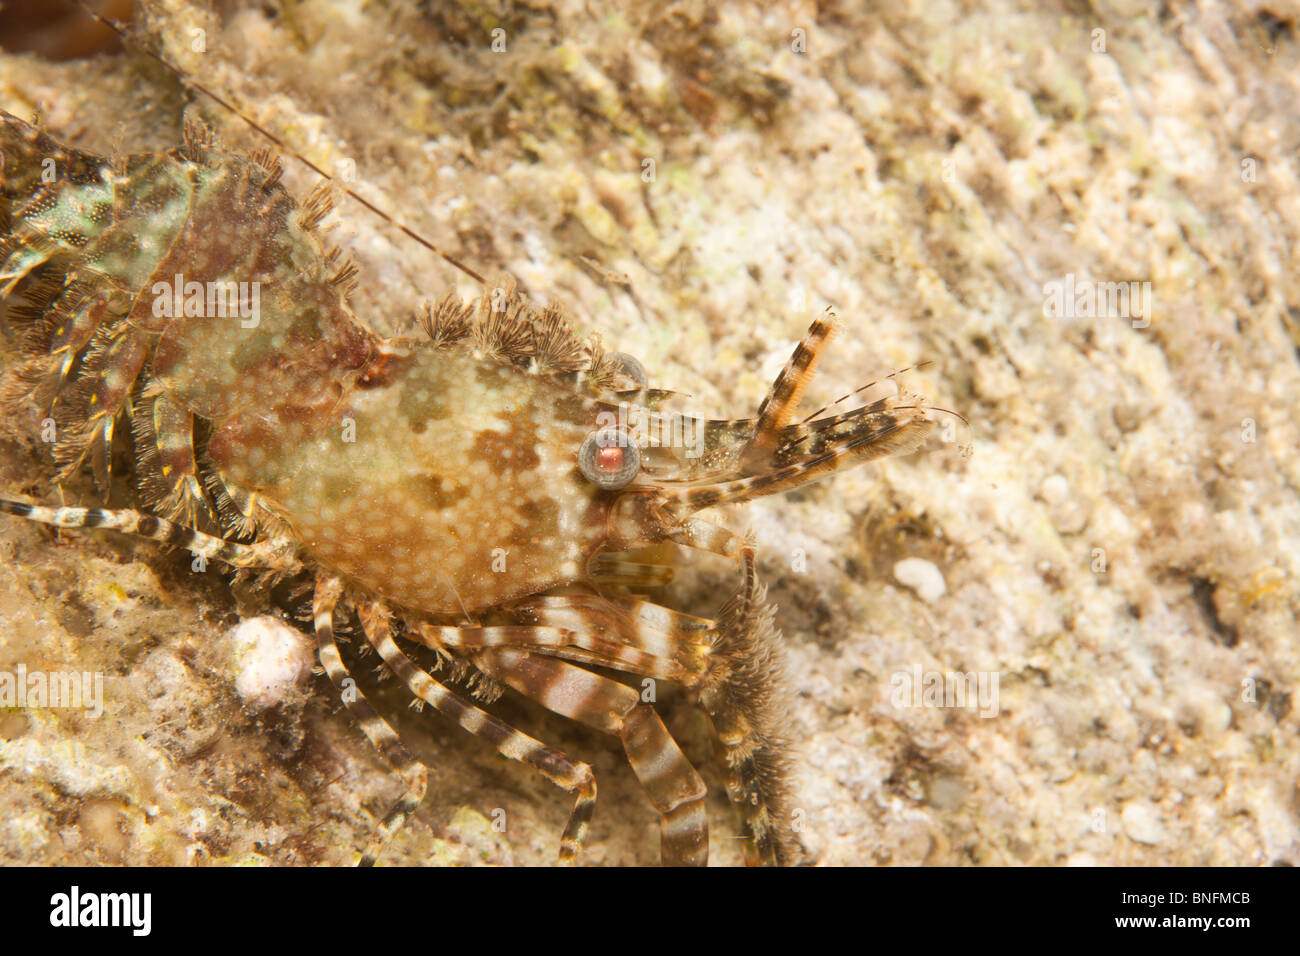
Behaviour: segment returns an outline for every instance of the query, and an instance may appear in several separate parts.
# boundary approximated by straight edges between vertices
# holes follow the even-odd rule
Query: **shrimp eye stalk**
[[[616,427],[606,427],[593,432],[583,441],[578,454],[579,469],[587,480],[602,490],[618,490],[630,484],[639,473],[641,456],[638,446],[623,430]]]

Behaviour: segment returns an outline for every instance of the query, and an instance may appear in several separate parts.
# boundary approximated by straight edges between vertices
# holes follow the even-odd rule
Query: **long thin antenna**
[[[354,191],[338,183],[337,180],[288,145],[280,138],[244,114],[232,104],[194,80],[157,53],[140,44],[134,43],[126,24],[105,16],[93,9],[83,0],[72,0],[87,14],[117,34],[125,46],[138,50],[155,61],[179,79],[184,85],[205,95],[236,116],[287,154],[293,157],[324,179],[331,182],[345,194],[422,246],[484,286],[487,282],[481,275],[374,205]]]

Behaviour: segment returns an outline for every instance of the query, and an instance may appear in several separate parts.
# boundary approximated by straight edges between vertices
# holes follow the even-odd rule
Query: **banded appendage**
[[[789,863],[799,859],[788,811],[788,740],[780,726],[780,645],[756,580],[752,549],[746,549],[744,586],[717,622],[685,615],[635,598],[579,594],[536,597],[505,611],[514,624],[483,627],[437,624],[401,613],[361,592],[352,594],[340,578],[321,572],[316,581],[313,614],[321,665],[370,742],[406,783],[406,792],[383,818],[359,862],[371,866],[418,807],[427,789],[427,771],[359,690],[335,638],[335,618],[341,607],[355,606],[365,638],[414,697],[505,755],[535,770],[576,797],[560,841],[559,861],[578,862],[595,804],[596,782],[588,766],[501,721],[419,668],[395,640],[396,635],[457,658],[552,711],[618,737],[661,820],[661,861],[667,865],[703,865],[709,856],[704,784],[651,706],[633,688],[585,669],[587,665],[680,683],[696,690],[718,727],[728,770],[728,793],[738,806],[760,862]],[[183,549],[235,567],[288,573],[302,570],[293,541],[228,542],[137,511],[84,508],[48,508],[0,497],[0,512],[65,529],[105,529]]]
[[[813,322],[761,403],[756,419],[705,423],[705,452],[692,460],[676,459],[677,471],[666,468],[652,475],[670,486],[665,496],[670,511],[682,518],[703,508],[739,503],[786,491],[867,462],[918,450],[935,427],[930,408],[920,399],[903,399],[894,384],[893,377],[864,386],[799,422],[794,421],[800,400],[814,374],[817,361],[839,326],[830,311]],[[887,393],[856,408],[828,415],[824,413],[878,385]],[[688,487],[671,487],[680,482]]]

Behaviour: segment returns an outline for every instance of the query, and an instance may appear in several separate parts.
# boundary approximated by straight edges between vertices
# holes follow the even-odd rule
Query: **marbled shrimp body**
[[[394,347],[384,355],[382,370],[351,389],[331,419],[313,428],[295,421],[268,432],[253,414],[216,427],[208,451],[230,481],[254,491],[316,558],[403,606],[440,614],[472,613],[583,578],[588,560],[602,548],[612,494],[595,488],[575,468],[577,449],[595,426],[599,406],[541,376],[514,366],[476,359],[469,351]]]
[[[355,317],[347,301],[357,270],[323,246],[315,229],[330,206],[320,191],[300,205],[284,190],[277,159],[223,153],[202,128],[188,127],[182,148],[114,163],[64,146],[0,110],[0,291],[28,358],[4,373],[3,406],[12,411],[34,398],[57,423],[52,452],[66,479],[88,463],[103,491],[127,422],[137,509],[51,508],[0,495],[0,511],[62,527],[101,527],[165,542],[224,563],[259,585],[286,575],[309,578],[320,661],[343,702],[408,785],[362,859],[371,862],[425,795],[426,773],[356,686],[333,635],[337,614],[349,614],[368,644],[419,701],[576,795],[561,841],[561,859],[576,859],[596,797],[591,768],[503,723],[416,664],[394,638],[423,645],[484,703],[504,687],[618,738],[659,817],[664,861],[703,864],[709,848],[704,784],[641,692],[608,674],[677,682],[697,699],[717,727],[730,797],[758,859],[779,864],[798,861],[781,685],[781,644],[757,577],[754,544],[695,514],[709,507],[771,495],[868,460],[917,448],[933,426],[921,401],[892,395],[834,412],[862,389],[800,421],[796,410],[817,358],[836,327],[830,315],[814,321],[752,419],[710,420],[681,415],[665,433],[696,437],[689,447],[641,439],[634,424],[654,415],[666,394],[647,387],[636,360],[611,356],[573,333],[559,304],[537,309],[505,277],[471,306],[450,295],[425,316],[426,340],[381,338]],[[713,620],[652,603],[664,569],[629,552],[670,542],[735,558],[742,572],[738,590]],[[212,314],[213,291],[234,289],[240,309]]]

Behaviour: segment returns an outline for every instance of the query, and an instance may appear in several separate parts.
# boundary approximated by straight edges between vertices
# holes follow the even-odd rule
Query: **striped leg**
[[[661,862],[665,865],[706,865],[708,852],[708,828],[705,784],[682,752],[651,705],[642,703],[639,694],[628,686],[557,659],[510,648],[494,648],[474,653],[473,660],[480,669],[555,712],[620,737],[632,768],[661,818]]]
[[[722,526],[700,518],[688,518],[681,521],[677,527],[669,534],[669,539],[679,545],[735,559],[739,557],[744,544],[744,540]]]
[[[528,598],[508,609],[519,624],[490,626],[450,626],[408,621],[412,639],[438,652],[469,657],[477,650],[501,647],[525,649],[541,654],[693,686],[703,678],[712,642],[712,621],[663,608],[648,602],[620,595],[568,594]]]
[[[0,513],[5,513],[61,528],[78,529],[107,528],[130,536],[157,541],[166,545],[185,549],[206,559],[214,559],[236,568],[255,568],[291,572],[302,567],[295,556],[296,548],[291,541],[269,540],[243,544],[228,541],[193,530],[159,517],[133,510],[118,510],[72,507],[50,508],[30,504],[13,499],[0,497]]]
[[[335,576],[318,578],[314,594],[313,609],[320,661],[331,681],[339,691],[347,708],[354,716],[371,743],[406,783],[407,791],[388,812],[361,858],[359,866],[372,866],[384,848],[422,801],[427,789],[427,771],[401,742],[393,728],[375,711],[356,686],[340,655],[334,633],[334,613],[343,589],[341,581]]]
[[[600,659],[585,660],[538,647],[538,652],[594,664],[629,673],[671,680],[692,688],[703,678],[714,639],[714,622],[657,605],[651,602],[623,595],[568,594],[529,598],[510,609],[518,620],[564,629],[576,646],[599,652]],[[509,646],[528,648],[529,644],[516,641]]]
[[[215,517],[227,536],[241,538],[255,533],[258,525],[256,516],[261,507],[256,493],[248,491],[229,481],[208,461],[209,466],[204,473],[204,485],[215,511]]]
[[[771,864],[798,863],[803,853],[793,830],[791,816],[789,737],[785,724],[786,705],[783,695],[783,646],[757,575],[753,542],[742,541],[739,556],[743,583],[715,620],[690,616],[631,596],[561,595],[534,597],[514,607],[513,614],[547,625],[614,635],[624,643],[680,663],[689,676],[676,680],[696,692],[715,725],[725,760],[728,794],[750,838],[756,861]],[[622,661],[604,664],[626,672],[643,673]],[[553,654],[547,647],[536,647],[534,654]]]
[[[56,397],[52,405],[60,434],[52,450],[62,478],[70,477],[87,460],[90,464],[98,486],[107,491],[110,472],[115,425],[121,413],[127,406],[136,381],[144,366],[150,344],[149,336],[124,323],[98,330],[82,359],[83,364],[72,389]]]
[[[32,393],[41,407],[49,408],[55,397],[68,381],[76,362],[100,326],[129,310],[129,301],[119,293],[93,292],[85,282],[70,275],[61,280],[42,281],[26,294],[26,303],[12,308],[8,318],[21,333],[23,351],[32,356],[15,368],[6,370],[0,378],[0,403],[10,404]]]
[[[790,359],[771,387],[760,406],[754,431],[745,456],[755,460],[765,460],[778,443],[781,430],[792,421],[799,402],[812,377],[818,356],[836,331],[835,317],[829,310],[814,321],[797,346]]]
[[[546,655],[679,682],[686,682],[693,673],[703,673],[700,665],[689,671],[681,662],[668,659],[619,641],[556,627],[524,625],[476,626],[452,626],[413,622],[411,637],[420,644],[445,654],[459,653],[467,657],[477,650],[499,647],[527,648]]]
[[[193,443],[194,415],[164,393],[141,398],[132,408],[132,428],[138,455],[138,474],[146,502],[172,519],[193,525],[200,514],[206,515],[210,512],[198,479],[198,463]]]
[[[392,637],[388,612],[381,605],[367,604],[362,606],[361,619],[368,640],[391,670],[402,680],[414,695],[470,733],[488,742],[500,753],[536,770],[563,789],[576,794],[575,804],[562,834],[559,857],[562,863],[575,863],[580,853],[595,805],[597,783],[589,767],[513,728],[484,711],[457,696],[418,667],[396,644]]]

